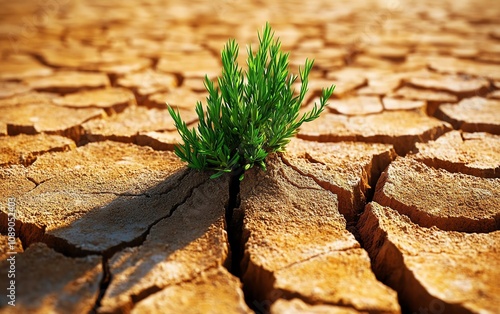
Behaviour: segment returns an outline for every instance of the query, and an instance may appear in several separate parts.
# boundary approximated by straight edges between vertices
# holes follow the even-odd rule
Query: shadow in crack
[[[112,279],[102,305],[105,309],[130,306],[127,302],[136,303],[152,293],[159,291],[166,286],[191,280],[205,270],[223,265],[226,261],[229,252],[227,237],[225,231],[225,208],[228,202],[228,179],[218,181],[205,181],[191,190],[189,194],[181,204],[176,206],[175,212],[167,218],[160,221],[152,227],[145,242],[140,246],[126,248],[111,258],[109,263]],[[122,300],[125,295],[130,299],[124,304]]]
[[[17,255],[18,264],[31,266],[27,269],[17,268],[17,272],[29,282],[35,273],[39,282],[49,283],[40,288],[18,285],[17,305],[31,309],[40,310],[41,304],[57,311],[58,303],[46,303],[53,298],[68,300],[64,311],[82,312],[80,295],[81,281],[99,283],[100,289],[87,297],[87,304],[91,299],[94,312],[101,305],[107,310],[115,311],[133,307],[134,303],[165,287],[192,279],[205,270],[226,264],[229,252],[226,231],[225,212],[229,202],[229,177],[224,177],[218,180],[209,180],[209,175],[177,167],[144,191],[129,185],[136,179],[146,179],[147,173],[134,172],[129,182],[99,182],[105,191],[109,185],[124,193],[86,191],[80,180],[69,180],[65,177],[66,171],[52,173],[50,184],[42,184],[27,192],[17,196],[17,218],[15,228],[27,251]],[[77,263],[96,258],[102,261],[102,271],[88,277],[84,271],[69,273],[58,266],[62,259]],[[45,262],[53,265],[52,273],[41,273],[37,268],[38,261],[28,256],[37,242],[42,242],[66,257],[49,250],[53,256]],[[29,216],[38,212],[49,219],[51,212],[55,218],[47,222],[49,227],[30,222]],[[0,233],[7,235],[7,215],[3,210],[0,214]],[[100,179],[91,173],[79,173],[78,177],[84,175],[89,180]],[[3,260],[0,271],[8,271],[8,262]],[[72,215],[65,217],[57,214],[57,209]],[[9,196],[1,195],[2,203]],[[7,305],[2,297],[1,306]],[[60,189],[62,183],[66,186]]]

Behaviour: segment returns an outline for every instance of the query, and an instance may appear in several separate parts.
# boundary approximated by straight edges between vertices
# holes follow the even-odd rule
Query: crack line
[[[106,262],[116,253],[124,248],[136,247],[142,245],[146,240],[152,228],[159,223],[159,222],[172,216],[175,211],[181,206],[186,203],[188,199],[192,196],[195,190],[207,182],[207,178],[200,183],[190,189],[186,196],[181,201],[174,205],[172,207],[168,214],[158,219],[148,226],[147,230],[142,234],[136,238],[132,240],[115,246],[110,248],[103,252],[103,259],[106,259]],[[112,279],[112,274],[109,269],[109,265],[107,265],[109,274],[108,280],[103,282],[101,286],[99,297],[96,302],[96,306],[94,308],[95,311],[97,311],[108,288],[111,283]],[[152,291],[150,294],[157,292],[158,291]],[[149,294],[144,296],[145,299]]]
[[[333,250],[329,250],[319,253],[310,256],[302,260],[296,261],[290,264],[273,271],[276,272],[290,268],[296,265],[298,265],[319,257],[325,255],[332,253],[341,252],[346,252],[352,250],[360,249],[362,247],[358,247],[352,246],[354,247],[349,247],[341,248]]]

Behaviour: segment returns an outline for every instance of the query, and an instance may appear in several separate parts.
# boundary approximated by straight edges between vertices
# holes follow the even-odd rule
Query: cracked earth
[[[497,313],[500,306],[500,54],[500,4],[495,1],[274,1],[196,0],[142,1],[49,0],[45,1],[0,1],[0,276],[1,280],[0,313]],[[269,20],[286,51],[290,51],[292,73],[308,58],[315,58],[305,110],[315,102],[322,87],[337,84],[328,108],[318,120],[303,125],[284,153],[269,156],[266,172],[251,168],[242,182],[226,177],[211,181],[208,174],[188,170],[172,151],[179,138],[164,102],[177,107],[190,126],[196,126],[195,104],[206,97],[202,79],[206,73],[212,79],[221,73],[220,51],[228,38],[236,38],[241,47],[257,41],[257,32]],[[7,296],[13,251],[15,255],[15,308]],[[242,48],[240,59],[243,65],[246,53]]]

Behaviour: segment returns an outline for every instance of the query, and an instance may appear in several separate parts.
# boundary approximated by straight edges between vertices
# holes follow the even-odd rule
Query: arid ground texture
[[[0,313],[411,313],[500,313],[500,2],[495,0],[445,1],[371,0],[367,1],[157,0],[125,1],[71,0],[1,1],[0,8]],[[296,74],[306,58],[315,59],[304,111],[312,107],[324,86],[337,85],[328,107],[318,120],[304,124],[283,153],[269,155],[266,172],[254,167],[248,171],[242,183],[228,175],[211,181],[211,173],[189,170],[172,150],[180,139],[165,103],[177,108],[191,127],[197,126],[196,101],[205,101],[204,75],[214,80],[221,72],[220,52],[228,39],[235,38],[240,45],[240,65],[245,65],[248,44],[257,49],[258,33],[268,21],[281,41],[283,50],[290,52],[290,70]]]

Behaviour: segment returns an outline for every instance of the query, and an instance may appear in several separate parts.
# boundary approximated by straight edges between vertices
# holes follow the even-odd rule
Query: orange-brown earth
[[[234,0],[34,1],[0,1],[0,150],[0,313],[497,313],[500,308],[500,59],[500,1],[238,1]],[[319,119],[303,126],[284,154],[270,155],[265,172],[252,168],[241,183],[226,177],[211,181],[208,174],[188,170],[172,151],[179,138],[164,102],[177,107],[190,126],[196,125],[195,102],[206,97],[202,79],[206,73],[212,80],[221,72],[220,51],[227,39],[233,37],[243,46],[257,41],[256,34],[268,20],[290,55],[291,70],[295,73],[306,58],[315,58],[305,110],[316,100],[322,87],[337,84],[330,106]],[[243,62],[247,52],[242,49],[239,59]]]

